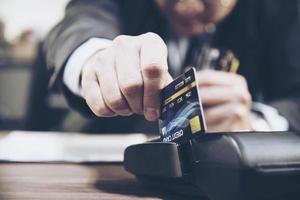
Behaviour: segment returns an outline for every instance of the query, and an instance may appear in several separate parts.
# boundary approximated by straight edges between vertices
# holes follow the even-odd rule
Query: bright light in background
[[[0,16],[1,20],[5,22],[6,30],[5,35],[8,40],[12,40],[17,36],[24,30],[29,29],[33,29],[40,37],[44,37],[51,28],[63,17],[66,4],[70,0],[8,0],[0,0]]]

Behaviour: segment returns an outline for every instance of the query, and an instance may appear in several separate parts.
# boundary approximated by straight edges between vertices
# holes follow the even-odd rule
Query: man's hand
[[[236,131],[249,130],[251,129],[250,122],[250,116],[251,96],[248,90],[247,84],[246,80],[242,76],[230,73],[210,70],[198,71],[198,77],[200,88],[200,93],[204,109],[205,116],[207,125],[209,131]]]
[[[163,87],[169,83],[172,79],[168,72],[167,59],[167,47],[161,38],[157,35],[153,33],[148,33],[138,36],[118,36],[113,42],[112,46],[93,55],[85,64],[82,71],[82,94],[92,111],[99,117],[109,117],[118,115],[125,116],[130,115],[134,113],[144,115],[147,120],[152,121],[156,120],[159,116],[160,102],[160,92]]]

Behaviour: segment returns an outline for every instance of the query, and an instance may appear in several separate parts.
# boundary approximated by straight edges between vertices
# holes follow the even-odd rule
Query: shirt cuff
[[[270,106],[260,103],[256,102],[252,104],[251,122],[252,128],[256,131],[287,131],[289,127],[288,121],[282,116],[280,115],[276,109]]]
[[[65,85],[69,88],[71,92],[78,96],[82,96],[81,94],[81,90],[80,77],[82,68],[84,64],[88,59],[89,58],[98,51],[104,49],[108,47],[112,44],[112,41],[107,39],[101,38],[91,38],[76,49],[72,54],[68,60],[65,67],[63,75],[63,81]]]

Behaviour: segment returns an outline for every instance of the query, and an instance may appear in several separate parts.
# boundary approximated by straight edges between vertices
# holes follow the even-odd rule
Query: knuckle
[[[88,87],[84,87],[86,88],[83,88],[82,93],[82,95],[87,104],[91,107],[91,105],[92,105],[94,104],[90,102],[93,102],[93,98],[91,94],[91,92],[90,92]]]
[[[198,76],[202,78],[200,80],[204,82],[205,82],[210,79],[210,78],[214,76],[213,72],[214,73],[211,69],[203,69],[205,70],[198,71]]]
[[[81,91],[82,97],[85,99],[86,103],[88,99],[89,100],[88,92],[87,91],[87,87],[86,89],[85,84],[82,84],[82,93]]]
[[[242,120],[244,117],[246,113],[246,110],[240,106],[236,106],[233,110],[232,113],[233,111],[233,117],[238,120]]]
[[[143,86],[143,81],[139,80],[125,80],[127,81],[122,81],[124,82],[120,84],[120,88],[122,92],[125,96],[131,96],[139,94],[142,90]]]
[[[105,106],[101,105],[95,105],[95,106],[91,108],[95,115],[99,117],[107,115],[109,112],[108,110]]]
[[[120,96],[115,95],[111,95],[108,100],[110,106],[115,109],[118,110],[123,110],[127,108],[125,100]]]
[[[152,32],[148,32],[144,35],[147,37],[155,40],[162,40],[160,36],[157,34]]]
[[[96,116],[100,117],[104,116],[110,112],[106,107],[104,104],[100,104],[95,102],[96,101],[92,98],[92,94],[91,96],[88,92],[83,92],[84,97],[87,104],[92,111]]]
[[[120,35],[116,37],[113,41],[113,45],[116,46],[123,46],[128,44],[128,42],[129,36],[124,35]]]
[[[107,75],[107,73],[105,73],[104,67],[102,64],[101,67],[95,67],[94,69],[94,73],[100,77],[101,76],[102,77],[106,77]]]
[[[157,63],[153,63],[149,64],[147,66],[143,67],[143,73],[147,78],[152,79],[156,79],[162,77],[162,76],[165,71],[164,67],[161,64]]]
[[[252,100],[252,98],[248,90],[246,89],[243,88],[245,87],[239,87],[235,89],[238,91],[236,91],[238,95],[238,98],[239,102],[240,102],[244,105],[250,105],[250,104]]]
[[[94,61],[93,63],[95,66],[95,64],[103,61],[103,58],[104,60],[106,56],[105,55],[106,51],[104,49],[103,51],[96,53],[94,57]]]
[[[82,69],[82,77],[83,79],[87,77],[89,77],[95,73],[95,69],[97,69],[96,65],[94,61],[94,59],[91,59],[87,61],[84,65]]]
[[[245,92],[245,94],[244,94],[242,99],[242,103],[246,105],[250,105],[252,100],[252,98],[249,92]]]
[[[158,44],[165,54],[167,54],[167,46],[163,39],[157,34],[152,32],[149,32],[145,34],[148,42],[152,43],[153,44]]]
[[[144,98],[148,100],[147,103],[154,104],[156,105],[158,101],[159,103],[159,90],[151,90],[144,94]],[[156,107],[155,105],[154,107]]]
[[[241,75],[237,75],[238,82],[239,82],[241,86],[248,87],[247,85],[247,81],[244,76]]]
[[[206,69],[199,71],[201,75],[206,76],[207,76],[211,75],[213,71],[210,69]]]
[[[93,59],[93,64],[95,68],[99,68],[99,66],[103,64],[104,62],[105,64],[105,62],[109,56],[109,52],[110,52],[108,48],[103,50],[102,50],[98,52],[93,56],[92,55]]]

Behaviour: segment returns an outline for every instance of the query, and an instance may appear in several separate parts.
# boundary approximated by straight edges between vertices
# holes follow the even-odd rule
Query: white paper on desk
[[[0,160],[22,162],[123,162],[123,154],[126,147],[130,145],[140,143],[146,141],[146,136],[142,134],[124,134],[120,135],[113,134],[89,135],[76,133],[36,132],[14,131],[0,139]]]

